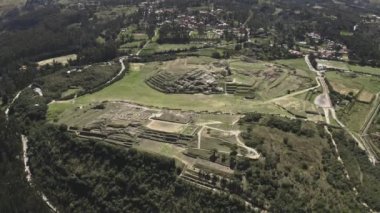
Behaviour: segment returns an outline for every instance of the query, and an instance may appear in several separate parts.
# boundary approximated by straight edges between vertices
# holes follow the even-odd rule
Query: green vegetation
[[[25,89],[17,100],[12,106],[9,113],[17,117],[22,120],[26,123],[28,124],[32,121],[44,120],[46,118],[46,114],[48,107],[46,104],[46,100],[45,98],[40,96],[33,91],[34,90],[27,88],[29,89]]]
[[[174,160],[142,153],[135,150],[124,150],[93,141],[74,139],[67,133],[63,133],[56,127],[47,125],[32,131],[30,135],[30,142],[33,146],[30,151],[31,165],[38,188],[43,189],[60,211],[65,211],[75,212],[80,211],[103,212],[119,212],[123,211],[142,212],[179,212],[188,211],[193,212],[201,209],[208,212],[223,212],[227,209],[234,212],[243,212],[248,211],[241,202],[229,198],[229,196],[200,190],[177,179],[176,175],[180,173],[181,169],[175,167]]]
[[[355,201],[355,194],[351,190],[351,183],[346,179],[342,165],[338,162],[331,148],[332,144],[327,140],[322,126],[318,126],[313,123],[294,120],[290,120],[271,116],[262,116],[258,114],[248,114],[241,123],[244,132],[242,136],[246,144],[256,148],[263,156],[265,160],[256,161],[250,165],[242,162],[236,166],[247,180],[248,188],[245,193],[255,199],[260,204],[270,203],[270,210],[275,212],[279,211],[294,212],[296,208],[300,211],[361,211],[362,207],[359,202]],[[248,192],[256,192],[251,194]]]
[[[342,122],[346,124],[348,128],[357,132],[359,132],[364,124],[365,121],[369,112],[370,111],[372,106],[369,104],[362,103],[358,102],[355,102],[350,108],[348,112],[344,111],[340,112]]]
[[[373,166],[368,159],[368,157],[364,151],[358,147],[357,143],[348,135],[342,130],[337,130],[339,131],[334,131],[334,138],[338,146],[342,159],[351,178],[352,182],[357,189],[359,193],[359,197],[362,201],[366,203],[375,211],[380,211],[380,205],[379,198],[378,194],[380,190],[380,186],[378,183],[380,180],[380,169],[379,165]]]
[[[79,95],[90,92],[95,89],[102,86],[108,81],[114,77],[120,70],[120,66],[117,62],[110,65],[106,64],[95,64],[91,66],[72,69],[70,70],[66,68],[53,74],[40,78],[35,80],[36,84],[41,87],[42,91],[46,91],[44,95],[52,99],[69,98],[73,98],[77,94]]]
[[[121,5],[119,6],[108,7],[104,8],[100,8],[99,11],[94,14],[97,18],[103,21],[107,21],[112,20],[121,16],[127,16],[132,14],[136,12],[138,8],[135,6],[125,6]]]
[[[141,52],[141,56],[154,54],[161,53],[172,52],[183,51],[193,49],[195,50],[197,48],[203,47],[203,44],[199,43],[179,44],[161,44],[150,42]]]
[[[65,91],[61,94],[61,98],[64,99],[69,97],[73,97],[77,94],[80,94],[83,90],[83,88],[79,87],[81,88],[72,88]]]
[[[329,81],[333,83],[334,82],[341,84],[348,88],[360,90],[360,89],[364,89],[372,93],[376,93],[380,91],[380,78],[373,77],[369,76],[364,76],[346,73],[332,72],[327,72],[326,75]]]
[[[353,36],[353,33],[351,32],[345,31],[341,31],[340,34],[341,36],[345,36],[345,37],[349,36]]]
[[[380,68],[376,67],[366,66],[362,66],[345,62],[339,61],[324,61],[326,60],[322,61],[322,64],[325,64],[329,66],[345,70],[355,72],[362,74],[367,74],[380,75]]]
[[[1,158],[0,163],[0,212],[37,212],[46,213],[50,212],[49,210],[40,197],[33,188],[30,187],[26,181],[24,167],[21,157],[22,155],[21,135],[22,127],[21,122],[11,119],[6,122],[3,112],[0,115],[0,138],[0,154]]]
[[[276,106],[270,104],[264,105],[259,104],[252,101],[243,99],[242,97],[229,95],[208,95],[166,94],[157,91],[146,85],[145,80],[154,73],[155,70],[159,67],[159,63],[154,62],[145,64],[138,70],[131,69],[129,73],[125,75],[122,79],[107,87],[100,91],[77,98],[73,107],[81,105],[85,105],[94,102],[100,102],[106,100],[112,101],[119,100],[128,100],[136,103],[160,107],[166,107],[178,109],[201,111],[210,110],[208,111],[245,112],[255,110],[265,113],[282,114],[288,114]],[[54,106],[62,103],[54,103],[50,105],[51,111],[58,108]],[[131,66],[132,69],[135,66]]]

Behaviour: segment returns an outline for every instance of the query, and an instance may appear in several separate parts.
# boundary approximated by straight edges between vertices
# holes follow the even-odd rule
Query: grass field
[[[201,149],[211,150],[216,149],[220,152],[224,152],[228,153],[231,152],[231,144],[226,142],[222,140],[221,139],[204,137],[203,139],[202,137]]]
[[[219,111],[228,113],[233,112],[248,112],[257,111],[263,113],[290,115],[286,110],[274,104],[264,104],[260,101],[247,100],[240,96],[228,95],[223,94],[211,95],[198,94],[194,95],[184,94],[165,94],[155,90],[148,86],[145,82],[146,79],[155,73],[155,71],[163,67],[161,63],[157,62],[143,64],[131,64],[129,73],[124,78],[100,91],[92,94],[82,96],[77,98],[74,103],[70,102],[61,103],[57,102],[50,105],[49,110],[49,115],[54,117],[57,113],[61,113],[67,106],[73,108],[95,102],[99,102],[107,100],[112,101],[126,100],[132,102],[149,106],[198,111],[210,111],[215,112]],[[304,70],[306,65],[299,59],[286,61],[284,60],[275,62],[291,66],[295,66],[297,74],[307,76],[308,72]],[[254,69],[264,67],[266,63],[262,62],[255,64],[237,62],[235,58],[231,63],[233,67],[243,69],[249,69],[252,65]],[[215,60],[207,57],[190,57],[187,61],[188,64],[207,64]],[[289,88],[296,83],[290,77],[286,77],[280,85],[275,87],[282,94],[287,87]],[[279,95],[274,93],[272,95]]]
[[[182,163],[184,162],[189,163],[193,163],[197,160],[196,159],[186,156],[183,154],[184,148],[181,148],[177,146],[170,144],[151,141],[142,141],[138,143],[140,144],[134,144],[136,145],[132,146],[138,150],[154,154],[165,156],[169,158],[174,158],[176,161],[176,163]]]
[[[121,80],[113,84],[98,92],[80,97],[76,99],[75,103],[66,102],[62,104],[57,102],[50,105],[49,110],[49,115],[53,115],[60,112],[66,107],[75,107],[94,102],[100,102],[106,100],[127,100],[135,103],[158,107],[165,107],[177,109],[200,111],[212,111],[235,112],[241,112],[258,111],[264,113],[289,115],[286,111],[273,104],[268,104],[264,105],[259,101],[251,101],[238,96],[228,95],[207,95],[199,94],[195,95],[179,94],[173,94],[169,95],[157,91],[148,86],[144,81],[147,78],[151,75],[153,71],[159,67],[159,63],[154,62],[143,65],[135,66],[131,65],[131,71]],[[140,69],[132,69],[137,67]]]
[[[313,112],[317,113],[318,111],[317,107],[310,101],[300,98],[290,97],[285,99],[277,101],[276,102],[278,105],[289,111],[289,113],[293,114],[296,116],[302,117],[306,117],[313,120],[318,119],[315,121],[320,121],[321,119],[317,116],[316,118],[314,114],[308,114],[305,112]]]
[[[197,47],[195,48],[201,47],[204,45],[199,43],[180,44],[162,44],[154,43],[150,43],[141,51],[141,55],[148,55],[157,53],[164,52],[172,50],[174,51],[181,50],[188,50],[193,47]]]
[[[300,59],[293,59],[279,60],[273,61],[276,63],[289,66],[290,67],[292,67],[296,69],[300,72],[301,71],[306,74],[310,76],[315,76],[315,74],[309,71],[309,69],[303,58],[298,58]]]
[[[373,67],[367,66],[354,65],[344,62],[339,61],[323,60],[319,60],[319,62],[326,65],[330,67],[333,67],[349,71],[363,73],[371,74],[380,75],[380,68]]]
[[[371,106],[372,105],[358,102],[356,102],[348,114],[343,114],[340,116],[338,117],[341,117],[342,122],[346,124],[348,128],[356,132],[359,132],[367,117],[369,110],[370,112]]]
[[[380,78],[373,77],[369,76],[361,76],[353,77],[348,74],[344,73],[332,72],[327,72],[326,75],[329,81],[341,84],[348,88],[355,89],[359,90],[363,88],[367,91],[372,93],[376,93],[380,91]]]

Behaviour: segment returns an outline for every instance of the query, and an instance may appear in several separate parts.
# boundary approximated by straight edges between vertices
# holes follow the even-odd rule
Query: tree
[[[219,59],[221,58],[221,54],[218,52],[216,51],[212,53],[212,58]]]
[[[4,106],[8,104],[9,99],[7,95],[4,94],[2,97],[2,105],[4,105]]]

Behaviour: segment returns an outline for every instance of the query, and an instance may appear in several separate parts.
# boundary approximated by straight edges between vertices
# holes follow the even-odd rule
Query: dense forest
[[[0,115],[0,187],[0,212],[49,212],[47,207],[35,190],[30,187],[26,181],[22,159],[21,137],[20,134],[22,130],[20,123],[12,119],[7,122],[2,112]]]
[[[94,18],[94,11],[63,8],[53,4],[45,7],[39,7],[31,11],[17,11],[3,17],[0,23],[0,63],[0,94],[3,98],[12,94],[30,84],[35,78],[49,74],[55,70],[59,70],[59,67],[53,67],[47,70],[38,70],[35,64],[36,61],[65,54],[78,53],[78,60],[72,63],[72,65],[84,65],[96,62],[102,62],[113,59],[117,56],[117,43],[115,43],[115,39],[122,26],[132,23],[139,19],[138,14],[128,17],[120,17],[105,22]],[[105,42],[100,44],[96,42],[96,38],[100,35],[105,38]],[[20,69],[21,65],[26,65],[26,69]]]
[[[45,125],[39,128],[35,128],[29,131],[31,148],[30,152],[32,171],[40,189],[46,193],[59,210],[63,212],[172,212],[195,212],[201,209],[205,212],[244,212],[248,211],[240,201],[232,200],[228,196],[201,190],[177,180],[177,176],[182,170],[176,167],[173,159],[169,159],[138,152],[134,150],[125,150],[89,140],[80,140],[74,138],[60,128],[52,125]]]

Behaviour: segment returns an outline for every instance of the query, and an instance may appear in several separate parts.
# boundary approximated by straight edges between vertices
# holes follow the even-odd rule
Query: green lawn
[[[130,73],[126,74],[123,79],[98,92],[80,97],[76,99],[75,104],[71,103],[64,103],[64,107],[59,103],[51,104],[49,108],[49,115],[54,115],[61,112],[63,108],[70,106],[75,107],[88,104],[94,102],[98,102],[106,100],[114,101],[121,100],[125,100],[150,106],[199,111],[212,111],[235,112],[240,112],[257,111],[265,113],[289,115],[286,112],[273,104],[264,105],[260,102],[256,101],[247,100],[241,97],[230,95],[207,95],[199,94],[195,95],[181,94],[170,94],[170,95],[159,92],[149,87],[144,81],[144,80],[154,73],[152,72],[157,69],[158,63],[149,63],[141,67],[140,71],[136,71],[132,69]]]

